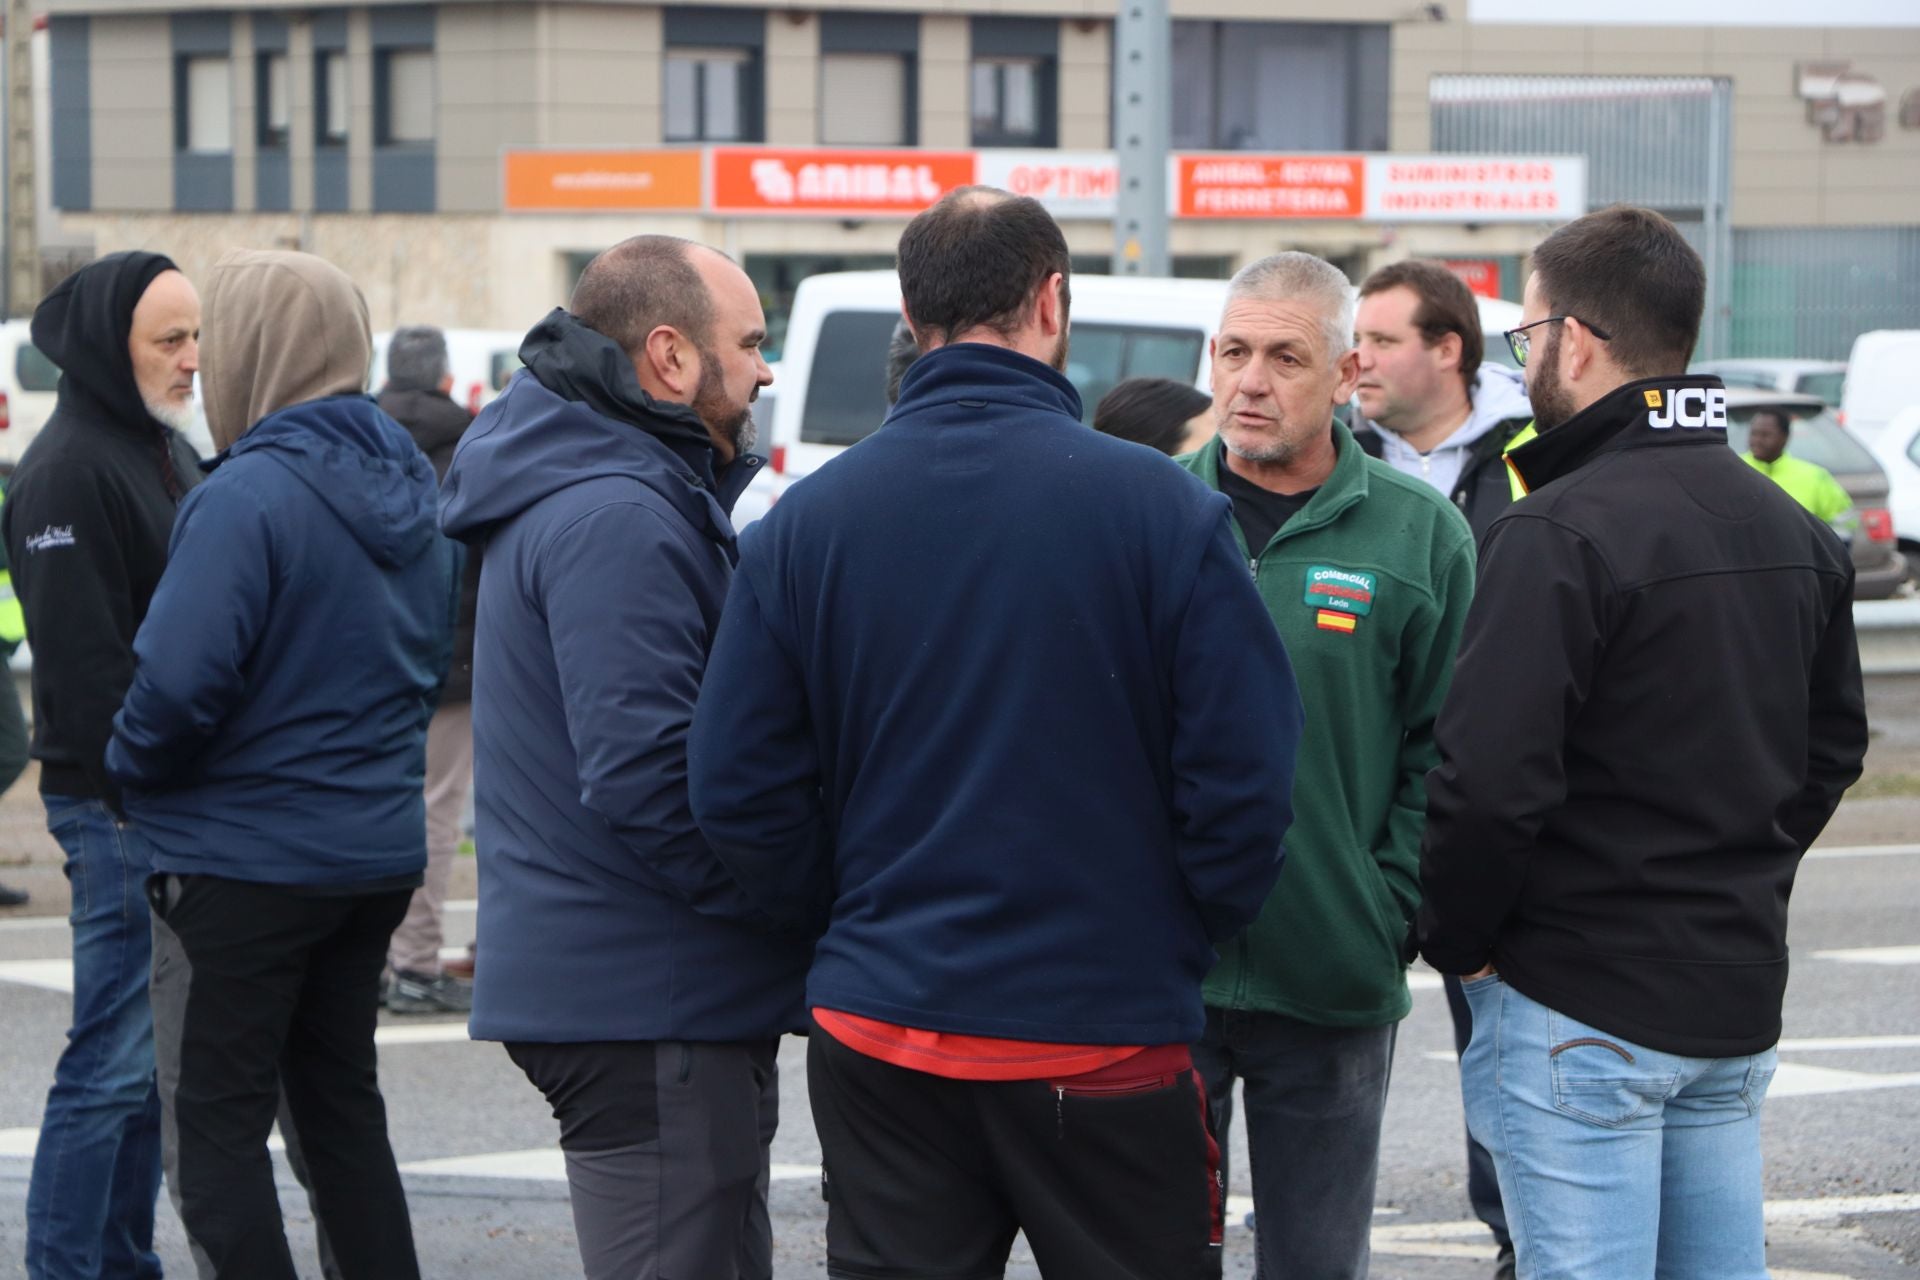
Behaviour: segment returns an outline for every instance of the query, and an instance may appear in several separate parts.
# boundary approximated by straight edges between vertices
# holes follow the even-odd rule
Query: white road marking
[[[1886,845],[1815,847],[1804,856],[1815,860],[1920,855],[1920,844],[1894,844]]]
[[[1782,1062],[1768,1090],[1768,1099],[1920,1086],[1920,1072],[1898,1073],[1871,1073]]]
[[[1832,961],[1890,966],[1920,965],[1920,946],[1892,946],[1884,947],[1837,949],[1812,952],[1813,958]]]
[[[0,1158],[30,1159],[35,1155],[40,1130],[36,1127],[0,1129]],[[285,1151],[285,1145],[276,1127],[268,1139],[268,1149],[272,1151]]]
[[[382,1046],[470,1042],[466,1021],[437,1021],[416,1023],[392,1023],[379,1026],[375,1033],[375,1044]]]
[[[557,1146],[407,1162],[400,1165],[400,1172],[407,1174],[564,1182],[566,1178],[564,1155]],[[820,1178],[820,1167],[816,1164],[796,1164],[774,1163],[769,1167],[772,1181],[788,1181]]]
[[[70,994],[73,988],[73,968],[71,960],[63,958],[50,960],[0,961],[0,982],[9,982],[21,985]]]
[[[1831,1037],[1784,1039],[1778,1045],[1780,1052],[1826,1052],[1859,1051],[1920,1048],[1920,1035],[1884,1035],[1880,1036]]]

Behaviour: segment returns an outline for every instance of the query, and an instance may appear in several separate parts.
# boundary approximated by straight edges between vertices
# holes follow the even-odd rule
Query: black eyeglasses
[[[1524,368],[1527,363],[1531,340],[1527,331],[1542,325],[1580,318],[1569,315],[1556,315],[1508,331],[1504,334],[1517,365]],[[1604,341],[1610,340],[1611,335],[1588,322],[1580,320],[1581,324],[1597,337]]]

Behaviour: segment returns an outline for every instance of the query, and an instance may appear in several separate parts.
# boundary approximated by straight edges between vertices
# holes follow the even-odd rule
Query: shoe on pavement
[[[1495,1280],[1516,1280],[1516,1261],[1514,1248],[1511,1242],[1500,1246],[1493,1275]]]
[[[444,974],[432,976],[412,971],[395,971],[385,1005],[394,1014],[468,1013],[472,1006],[472,989],[470,984]]]
[[[30,894],[26,891],[0,883],[0,907],[13,907],[25,905],[30,901]]]

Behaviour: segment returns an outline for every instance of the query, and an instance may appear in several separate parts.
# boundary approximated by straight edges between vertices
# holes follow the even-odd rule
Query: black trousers
[[[184,1224],[203,1280],[295,1280],[266,1143],[282,1098],[298,1132],[315,1207],[344,1280],[419,1280],[408,1209],[388,1138],[374,1045],[379,979],[388,939],[408,907],[410,888],[356,895],[314,896],[274,886],[203,876],[155,875],[147,887],[155,917],[152,992],[165,1169],[175,1204]]]
[[[837,1280],[999,1280],[1017,1230],[1024,1232],[1046,1280],[1208,1280],[1221,1274],[1221,1188],[1199,1080],[1191,1070],[1140,1089],[1041,1081],[975,1082],[943,1078],[891,1065],[847,1048],[815,1025],[808,1044],[809,1092],[824,1161],[829,1275]]]

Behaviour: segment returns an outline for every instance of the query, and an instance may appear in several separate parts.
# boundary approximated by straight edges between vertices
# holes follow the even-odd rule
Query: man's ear
[[[1432,345],[1440,361],[1440,367],[1445,370],[1458,370],[1462,351],[1462,339],[1458,333],[1448,332]]]
[[[651,394],[665,394],[666,398],[688,404],[698,383],[699,373],[698,355],[682,333],[670,325],[661,325],[651,330],[645,339],[636,371],[644,388]]]
[[[1561,345],[1566,363],[1564,376],[1568,382],[1577,382],[1597,364],[1601,356],[1599,341],[1583,322],[1571,317],[1562,322]]]
[[[1048,338],[1057,337],[1066,328],[1066,315],[1061,296],[1065,281],[1061,273],[1055,272],[1050,275],[1039,290],[1036,311],[1036,320],[1041,331]]]
[[[1332,403],[1337,406],[1347,403],[1355,393],[1360,375],[1360,357],[1357,349],[1349,348],[1336,362],[1339,380],[1333,392]]]

